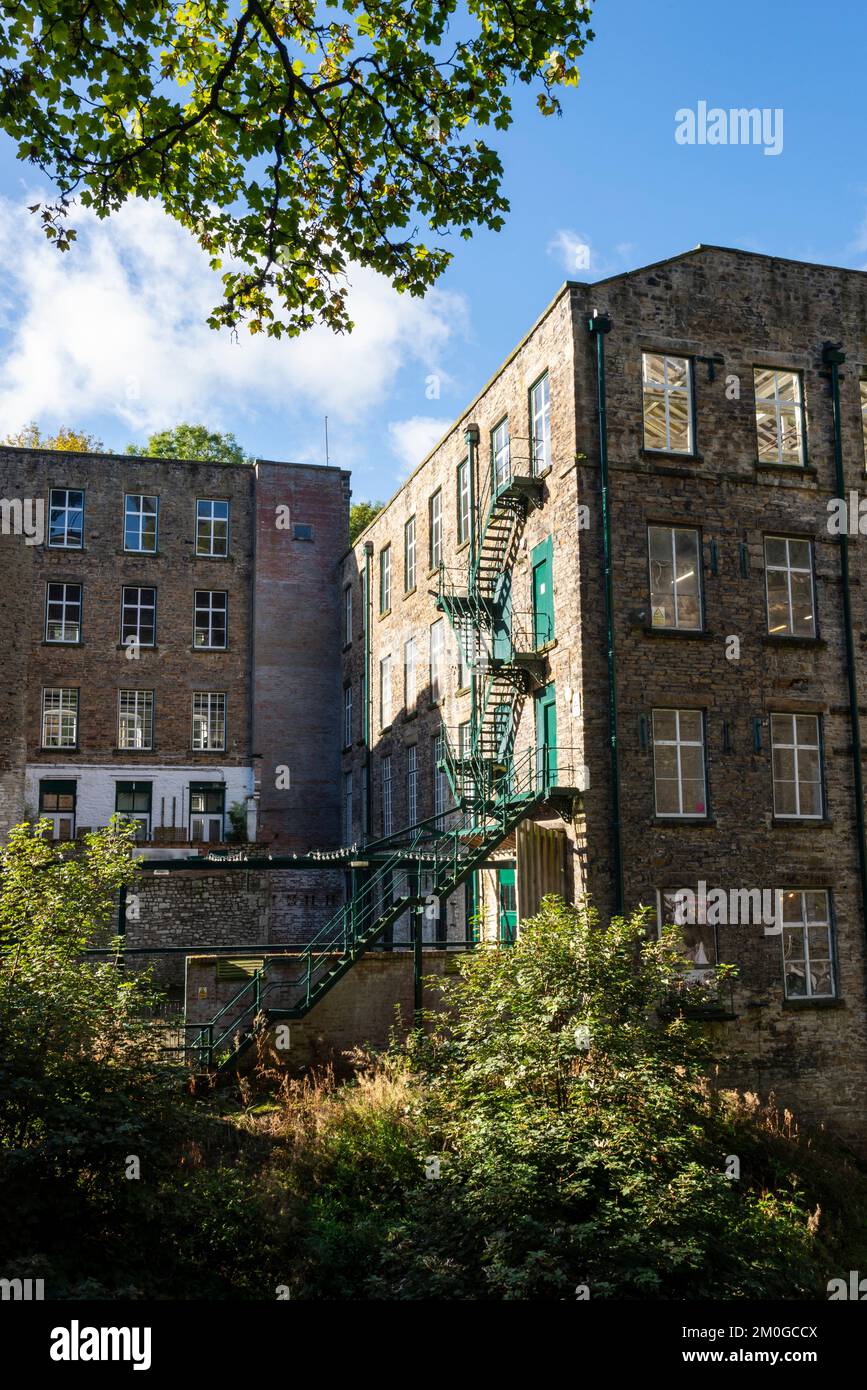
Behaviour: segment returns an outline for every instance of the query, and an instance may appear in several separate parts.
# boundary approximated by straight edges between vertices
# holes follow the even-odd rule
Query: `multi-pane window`
[[[836,992],[832,924],[828,891],[819,889],[782,889],[782,947],[785,996],[790,999],[835,997]]]
[[[346,685],[343,691],[343,747],[348,748],[352,746],[353,732],[353,694],[351,685]]]
[[[140,781],[124,781],[116,783],[115,812],[123,819],[136,823],[136,838],[143,840],[149,837],[152,800],[152,783]]]
[[[470,486],[469,463],[467,459],[458,464],[457,473],[457,541],[459,545],[463,544],[469,539],[470,519]]]
[[[693,453],[693,426],[691,361],[686,358],[644,352],[642,356],[643,372],[643,405],[644,445],[645,449],[684,453]]]
[[[76,782],[72,780],[41,779],[39,785],[39,817],[48,819],[51,825],[52,839],[60,841],[68,841],[74,839],[76,798]]]
[[[429,566],[431,570],[438,569],[442,562],[442,493],[439,489],[429,498]]]
[[[446,804],[446,775],[441,765],[444,753],[443,735],[437,735],[433,741],[433,775],[434,797],[434,816],[440,816],[444,813]]]
[[[225,786],[221,783],[209,783],[191,783],[190,788],[190,840],[217,843],[223,839],[225,804]]]
[[[392,723],[392,659],[390,653],[380,659],[380,728],[387,728]]]
[[[393,833],[392,798],[392,762],[391,755],[386,755],[381,759],[382,819],[382,830],[384,837]]]
[[[126,495],[124,514],[124,549],[131,552],[154,553],[157,549],[158,501],[156,496],[135,495]]]
[[[46,607],[45,640],[50,643],[79,643],[81,635],[82,588],[80,584],[48,583],[46,593]]]
[[[225,557],[228,553],[229,516],[229,504],[228,500],[208,499],[198,499],[196,505],[196,554],[200,556],[215,557]]]
[[[430,626],[430,698],[432,703],[438,702],[442,697],[444,645],[444,619],[439,619]]]
[[[344,602],[343,607],[344,635],[344,645],[350,645],[353,639],[353,607],[352,588],[350,584],[344,588],[343,595]]]
[[[407,520],[404,529],[404,589],[407,594],[416,588],[416,519],[414,515]]]
[[[346,771],[343,776],[343,842],[346,846],[352,843],[353,816],[353,776],[351,771]]]
[[[369,828],[369,799],[368,795],[369,781],[369,770],[366,764],[361,768],[361,799],[360,812],[361,832],[363,836],[367,835]]]
[[[153,720],[154,692],[150,690],[119,690],[118,736],[118,748],[123,749],[151,749],[153,745]]]
[[[694,890],[665,888],[658,891],[657,900],[657,927],[660,932],[663,927],[678,926],[681,933],[680,949],[694,967],[686,979],[701,980],[717,963],[716,932],[714,926],[707,923],[706,903],[699,900]],[[694,904],[692,911],[688,904]]]
[[[862,377],[859,384],[862,430],[862,442],[864,451],[865,467],[867,469],[867,377]]]
[[[78,690],[73,688],[44,688],[42,694],[42,746],[46,748],[72,748],[77,747],[79,695]]]
[[[701,582],[701,545],[698,529],[652,525],[648,529],[648,543],[651,619],[652,626],[676,629],[698,630],[702,625]]]
[[[807,637],[816,636],[816,624],[812,545],[808,539],[788,537],[766,536],[764,545],[768,634]]]
[[[83,548],[84,494],[83,490],[51,489],[49,500],[49,530],[48,543],[50,547],[63,548]]]
[[[404,643],[404,701],[407,712],[414,711],[417,699],[417,653],[415,637],[411,637]]]
[[[412,826],[417,821],[417,780],[418,776],[417,757],[417,745],[412,744],[407,749],[406,785],[407,823]]]
[[[155,641],[156,590],[152,587],[125,586],[122,591],[122,613],[121,640],[124,645],[135,644],[142,646],[153,646]]]
[[[655,709],[652,714],[655,797],[656,815],[689,818],[707,816],[704,748],[704,724],[702,712],[697,710]]]
[[[794,818],[821,818],[823,813],[822,774],[822,762],[819,717],[814,714],[771,714],[774,814],[779,817]]]
[[[227,593],[223,591],[208,591],[196,590],[194,597],[194,646],[198,648],[225,648],[227,644]]]
[[[225,749],[226,743],[226,696],[224,692],[194,692],[192,698],[192,746],[194,750],[217,751]]]
[[[473,635],[463,630],[459,633],[455,633],[455,652],[457,671],[457,690],[465,690],[469,685],[469,670],[467,662],[467,653],[465,644]]]
[[[531,389],[530,396],[530,413],[533,473],[538,476],[551,465],[550,389],[547,371]]]
[[[391,549],[390,544],[380,551],[380,614],[384,614],[390,611],[391,607]]]
[[[804,464],[803,415],[802,385],[800,373],[769,368],[754,368],[758,454],[759,462],[798,465]]]
[[[494,488],[497,492],[510,481],[511,472],[510,463],[510,443],[508,419],[504,419],[493,430],[491,436],[491,447]]]

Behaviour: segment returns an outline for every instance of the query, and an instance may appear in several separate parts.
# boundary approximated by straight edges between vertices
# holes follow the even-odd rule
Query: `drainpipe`
[[[859,867],[862,901],[862,915],[867,930],[867,850],[865,846],[865,817],[859,708],[851,604],[848,526],[844,528],[839,538],[848,690],[852,731],[852,747]],[[823,363],[830,368],[834,438],[834,454],[837,496],[842,500],[846,497],[842,450],[842,437],[839,383],[839,368],[846,360],[844,353],[834,344],[824,343],[822,354]]]
[[[611,328],[609,315],[594,310],[587,320],[587,329],[596,342],[597,408],[603,541],[604,585],[608,686],[608,714],[612,799],[612,841],[615,915],[621,915],[624,910],[624,890],[621,833],[619,759],[617,721],[617,700],[613,621],[613,578],[610,503],[610,487],[608,461],[605,379],[604,338]]]
[[[367,837],[371,832],[371,770],[370,747],[370,672],[371,650],[371,584],[373,545],[372,541],[368,540],[364,542],[365,567],[363,589],[364,647],[363,698],[363,732],[366,775],[365,800],[365,823]]]

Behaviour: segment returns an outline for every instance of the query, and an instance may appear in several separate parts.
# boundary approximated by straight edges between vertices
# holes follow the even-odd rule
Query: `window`
[[[190,783],[190,840],[211,843],[219,843],[224,839],[225,786],[221,783],[206,783]]]
[[[405,594],[413,591],[416,587],[416,518],[412,515],[405,524],[404,531],[404,584]]]
[[[49,499],[49,546],[59,548],[83,548],[83,538],[84,491],[80,490],[51,489]]]
[[[351,585],[347,585],[344,589],[343,597],[344,597],[343,615],[344,621],[344,645],[351,645],[353,638],[353,602],[352,589]]]
[[[351,771],[346,771],[343,776],[343,795],[342,799],[343,813],[343,843],[349,846],[352,842],[353,818],[353,776]]]
[[[391,755],[387,755],[382,758],[381,765],[382,789],[382,832],[384,836],[392,835],[393,831],[392,802],[392,762]]]
[[[455,633],[455,653],[457,673],[457,687],[459,691],[464,690],[470,685],[470,679],[465,642],[472,639],[473,634],[462,625],[460,631]]]
[[[227,644],[227,593],[223,591],[208,591],[196,590],[194,597],[194,647],[199,648],[225,648]]]
[[[442,562],[442,494],[440,488],[429,498],[429,566],[431,570],[438,569]]]
[[[493,430],[491,436],[491,446],[494,490],[498,491],[510,481],[510,444],[508,419],[504,419]]]
[[[217,751],[225,749],[226,739],[226,697],[224,692],[194,692],[192,698],[193,715],[192,746],[194,750]]]
[[[786,818],[822,818],[823,810],[821,752],[819,720],[818,715],[771,714],[771,724],[774,806],[774,816]]]
[[[642,355],[643,373],[644,449],[684,453],[693,453],[692,387],[691,362],[686,358],[646,353]]]
[[[155,642],[155,620],[156,590],[151,587],[124,587],[122,591],[122,621],[121,638],[123,645],[153,646]]]
[[[470,525],[470,506],[469,463],[467,459],[458,465],[457,472],[457,541],[460,546],[469,540]]]
[[[360,809],[361,829],[362,836],[366,836],[369,829],[369,800],[368,796],[369,774],[368,766],[365,764],[361,770],[361,805]]]
[[[777,463],[799,466],[805,463],[803,444],[803,405],[800,373],[769,368],[754,368],[758,457],[760,463]]]
[[[153,712],[154,692],[149,690],[119,690],[118,745],[119,749],[151,749],[153,745]]]
[[[407,749],[406,787],[407,821],[408,825],[414,825],[417,819],[417,745],[412,744]]]
[[[689,817],[705,817],[707,813],[704,753],[704,732],[702,711],[693,710],[654,709],[652,715],[656,815],[660,816]]]
[[[344,687],[343,697],[343,747],[348,748],[352,746],[353,732],[353,694],[351,684]]]
[[[867,377],[862,377],[859,384],[860,394],[861,415],[862,429],[862,440],[864,452],[865,468],[867,468]]]
[[[124,781],[116,783],[115,812],[123,819],[136,823],[136,839],[144,840],[149,838],[152,797],[152,783],[148,781]]]
[[[812,544],[808,539],[766,536],[764,543],[767,612],[767,626],[769,634],[808,637],[816,635]]]
[[[701,568],[701,549],[699,533],[697,529],[650,525],[648,529],[651,623],[653,627],[690,630],[699,630],[702,625],[702,612],[700,574]]]
[[[530,396],[531,448],[532,467],[533,473],[537,476],[546,470],[551,464],[551,442],[549,378],[547,371],[531,389]]]
[[[133,552],[154,553],[157,549],[158,501],[156,496],[126,495],[124,517],[124,550]]]
[[[42,746],[46,748],[76,748],[78,741],[78,720],[79,694],[76,688],[44,688],[43,692],[42,705]]]
[[[836,994],[832,926],[828,891],[782,889],[782,948],[785,997],[789,999],[832,998]]]
[[[293,536],[295,540],[305,542],[312,542],[314,539],[314,529],[311,524],[295,523],[293,526]]]
[[[415,709],[417,698],[417,665],[416,642],[415,637],[411,637],[404,643],[404,700],[407,713]]]
[[[78,584],[48,583],[46,591],[46,607],[45,640],[50,643],[78,643],[81,638],[82,587]]]
[[[380,553],[380,614],[384,614],[390,611],[391,607],[391,548],[389,544]]]
[[[49,819],[52,829],[52,839],[59,841],[69,841],[74,838],[75,828],[76,784],[74,780],[41,779],[39,785],[39,817]]]
[[[430,626],[430,698],[432,703],[437,703],[442,697],[443,654],[444,634],[444,619],[439,619]]]
[[[436,817],[444,814],[446,802],[446,775],[441,765],[444,754],[444,745],[442,735],[437,735],[433,741],[433,775],[434,797],[434,813]]]
[[[694,968],[685,979],[693,981],[701,981],[717,963],[716,928],[706,922],[706,905],[698,899],[694,889],[679,889],[665,888],[657,892],[657,928],[659,932],[666,926],[679,926],[682,936],[681,949]],[[695,902],[694,910],[690,911],[689,904]]]
[[[384,729],[390,726],[392,719],[392,659],[390,653],[380,659],[380,727]]]
[[[213,557],[225,557],[228,553],[229,502],[225,500],[205,499],[198,499],[196,505],[196,554],[200,556]]]

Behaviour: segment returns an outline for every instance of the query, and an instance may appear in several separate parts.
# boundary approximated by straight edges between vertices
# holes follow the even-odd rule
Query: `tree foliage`
[[[423,295],[452,258],[442,239],[451,231],[468,238],[475,227],[501,228],[508,205],[501,191],[502,162],[480,130],[506,131],[512,120],[512,85],[531,85],[544,116],[560,112],[558,90],[578,83],[577,59],[592,36],[589,5],[579,0],[440,0],[257,0],[192,0],[180,7],[166,0],[120,5],[111,0],[22,0],[0,16],[0,126],[16,143],[19,157],[42,169],[57,192],[56,203],[34,205],[49,238],[65,251],[77,235],[68,218],[74,197],[105,218],[132,196],[160,199],[167,212],[194,234],[223,278],[224,298],[209,317],[213,327],[248,322],[251,332],[297,333],[320,321],[339,331],[349,327],[345,273],[352,263],[382,272],[400,290]],[[419,223],[433,235],[422,240]]]
[[[31,422],[18,432],[8,434],[4,442],[9,445],[34,449],[59,450],[86,453],[97,453],[105,451],[105,446],[99,438],[86,432],[62,426],[53,434],[43,434],[37,422]]]
[[[361,501],[350,506],[349,541],[350,546],[354,545],[360,534],[374,519],[381,510],[384,504],[380,502]]]
[[[132,455],[189,460],[201,460],[214,463],[245,464],[251,461],[232,432],[215,432],[200,424],[181,423],[173,428],[151,434],[146,444],[142,446],[130,443],[125,451]]]

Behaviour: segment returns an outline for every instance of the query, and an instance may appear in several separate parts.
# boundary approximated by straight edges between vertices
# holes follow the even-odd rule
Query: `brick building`
[[[0,612],[4,657],[0,741],[0,830],[37,813],[49,817],[60,840],[105,823],[115,811],[138,820],[142,842],[158,844],[222,843],[233,830],[247,839],[294,850],[335,844],[338,832],[338,752],[322,734],[338,722],[339,678],[333,655],[339,638],[337,567],[348,533],[348,476],[337,469],[259,461],[251,466],[4,448],[0,450],[2,592]]]

